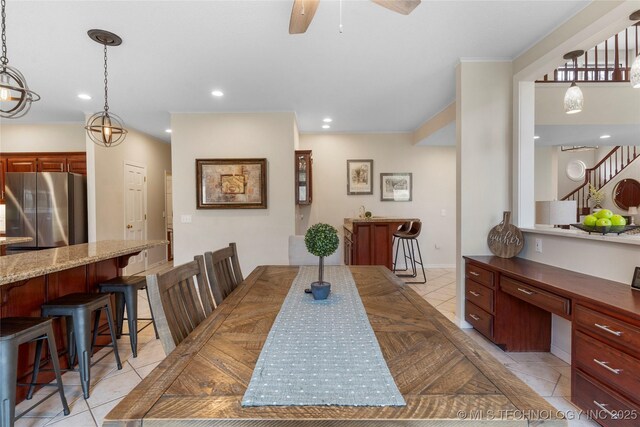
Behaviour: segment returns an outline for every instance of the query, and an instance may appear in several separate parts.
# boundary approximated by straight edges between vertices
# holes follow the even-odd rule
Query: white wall
[[[11,152],[85,152],[85,139],[86,133],[84,128],[84,124],[54,124],[32,125],[10,124],[3,120],[0,130],[0,152],[10,153]]]
[[[557,185],[557,192],[558,198],[561,198],[568,194],[579,186],[583,184],[583,180],[578,181],[574,181],[569,178],[566,173],[566,168],[569,162],[576,160],[580,160],[584,162],[587,168],[593,167],[596,163],[596,150],[574,151],[567,151],[563,152],[557,147],[558,152],[557,169],[558,178]],[[539,149],[537,146],[536,151]],[[538,178],[536,175],[536,181]]]
[[[294,125],[295,117],[293,113],[243,113],[195,114],[179,113],[172,115],[172,145],[174,215],[175,265],[192,260],[194,255],[227,246],[229,242],[237,242],[243,275],[247,276],[258,264],[288,264],[288,236],[295,233],[294,163],[295,129]],[[196,177],[195,162],[196,158],[267,158],[268,209],[210,209],[196,210]],[[181,223],[181,215],[191,215],[192,223]]]
[[[164,171],[171,172],[171,149],[169,144],[129,128],[129,133],[123,143],[115,147],[107,148],[96,146],[87,138],[86,143],[93,155],[87,158],[88,168],[93,167],[94,172],[88,174],[88,192],[93,194],[95,198],[95,240],[124,239],[126,228],[124,210],[124,162],[129,161],[146,166],[147,180],[147,239],[166,239],[164,216],[165,204],[164,183]],[[148,250],[148,266],[163,261],[166,257],[166,246],[162,245]],[[94,224],[90,220],[90,227]]]
[[[302,134],[300,138],[300,148],[313,150],[313,203],[298,210],[305,218],[298,217],[297,234],[303,234],[310,225],[319,222],[330,223],[342,233],[344,217],[357,217],[361,204],[375,216],[389,216],[422,219],[423,230],[419,239],[424,262],[427,266],[442,267],[451,267],[455,265],[455,147],[427,147],[412,145],[412,134]],[[374,159],[373,183],[374,195],[346,195],[347,180],[346,165],[347,159]],[[411,202],[380,202],[380,173],[411,172],[413,180],[413,196]],[[443,209],[446,216],[441,215]]]

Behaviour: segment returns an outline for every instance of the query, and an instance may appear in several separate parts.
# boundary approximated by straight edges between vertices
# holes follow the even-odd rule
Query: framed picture
[[[267,209],[266,159],[196,159],[197,209]]]
[[[412,173],[380,173],[380,185],[381,201],[412,201]]]
[[[634,273],[631,285],[634,289],[640,290],[640,267],[636,267]]]
[[[347,160],[347,195],[369,195],[373,194],[373,186],[372,182],[373,174],[373,160]]]

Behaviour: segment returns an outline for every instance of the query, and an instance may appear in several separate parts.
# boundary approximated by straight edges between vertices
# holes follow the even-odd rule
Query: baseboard
[[[571,355],[565,351],[556,346],[552,345],[551,345],[550,349],[550,353],[554,355],[569,364],[571,364]]]
[[[473,329],[473,325],[468,322],[465,320],[458,319],[456,316],[456,323],[460,329]]]
[[[456,268],[456,264],[427,264],[426,263],[425,268],[443,268],[452,269]]]

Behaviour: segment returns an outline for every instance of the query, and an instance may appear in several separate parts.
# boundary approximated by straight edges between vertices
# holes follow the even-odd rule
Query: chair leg
[[[42,349],[44,336],[37,338],[36,345],[36,350],[34,360],[34,365],[32,375],[27,394],[26,399],[29,400],[32,398],[40,368]]]
[[[72,369],[76,362],[75,358],[76,354],[75,335],[74,333],[72,316],[65,316],[66,329],[67,333],[67,351],[69,368]]]
[[[17,380],[18,346],[13,340],[8,340],[4,341],[0,341],[0,427],[12,427],[14,422],[15,412],[16,386]]]
[[[423,260],[421,254],[419,243],[417,239],[413,239],[415,240],[415,245],[417,249],[419,260],[419,262],[416,258],[415,255],[415,251],[413,251],[413,244],[412,242],[413,260],[414,276],[412,277],[417,277],[417,271],[416,264],[420,264],[424,280],[420,281],[408,282],[405,283],[410,284],[423,284],[427,282],[426,275],[424,268]]]
[[[124,315],[126,296],[121,292],[114,292],[116,304],[115,308],[116,316],[116,335],[118,339],[122,336],[124,319]],[[129,313],[126,314],[129,316]]]
[[[107,318],[111,337],[112,341],[113,349],[117,365],[118,370],[122,370],[122,365],[119,356],[115,331],[114,324],[112,317],[111,307],[110,300],[105,307],[107,314]]]
[[[53,328],[49,325],[46,335],[49,348],[49,352],[51,356],[51,360],[56,378],[58,391],[60,395],[61,402],[63,406],[64,415],[69,415],[70,411],[68,405],[64,392],[59,363],[57,349],[53,332]]]
[[[74,311],[73,319],[73,323],[80,375],[84,398],[89,398],[90,382],[90,361],[91,329],[90,331],[91,312],[86,309],[79,309]]]
[[[137,312],[138,302],[137,288],[132,286],[127,288],[124,295],[124,298],[126,306],[130,342],[132,350],[132,355],[135,359],[137,356],[137,322],[138,316]]]
[[[101,310],[99,309],[95,311],[94,325],[91,342],[91,356],[93,356],[94,348],[96,344],[98,334],[100,318],[101,316]]]
[[[150,302],[149,303],[150,313],[153,326],[155,333],[155,338],[158,339],[159,339],[159,337],[157,327],[155,321],[155,317],[153,312],[153,308],[151,306]],[[150,301],[149,294],[149,291],[147,286],[145,286],[145,289],[147,297],[147,301]]]

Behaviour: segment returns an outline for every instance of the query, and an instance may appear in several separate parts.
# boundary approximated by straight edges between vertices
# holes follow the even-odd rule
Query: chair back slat
[[[150,304],[153,312],[159,336],[166,354],[168,354],[198,326],[213,309],[213,301],[204,277],[204,260],[202,256],[196,256],[193,261],[173,268],[165,272],[147,276]],[[207,312],[207,305],[211,311]]]
[[[238,257],[236,243],[230,243],[228,247],[215,251],[205,253],[205,261],[209,285],[216,305],[221,304],[224,299],[244,280],[240,268]]]

